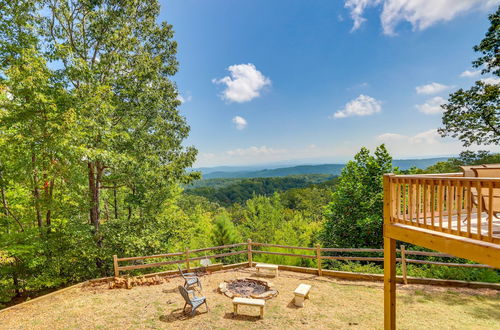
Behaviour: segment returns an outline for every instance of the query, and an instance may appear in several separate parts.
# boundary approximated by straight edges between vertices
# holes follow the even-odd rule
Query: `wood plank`
[[[314,255],[308,255],[296,254],[288,253],[276,252],[257,250],[253,250],[253,253],[264,254],[276,255],[287,256],[302,258],[309,258],[314,259],[317,257]]]
[[[414,205],[413,201],[414,197],[414,187],[411,179],[409,182],[409,198],[408,196],[409,202],[409,220],[411,224],[413,221],[413,213]]]
[[[488,238],[491,242],[493,239],[493,190],[493,186],[490,181],[489,183],[488,192]]]
[[[384,252],[384,249],[366,248],[321,248],[320,250],[323,252]]]
[[[441,180],[439,180],[438,187],[438,207],[439,221],[438,230],[442,231],[443,221],[443,209],[444,199],[443,195],[444,195],[443,181]]]
[[[481,217],[483,210],[483,203],[481,182],[476,182],[477,192],[477,197],[478,201],[477,202],[477,210],[478,214],[477,219],[477,232],[479,235],[481,240],[482,233],[481,232]]]
[[[291,246],[274,244],[264,243],[260,243],[254,242],[251,244],[255,246],[272,247],[288,249],[292,249],[311,250],[316,250],[316,248],[312,247],[305,247]]]
[[[418,220],[420,217],[421,209],[421,200],[420,181],[416,181],[416,200],[415,205],[416,213],[416,217],[417,223],[416,221],[417,226],[420,226],[421,224]]]
[[[480,263],[490,265],[496,268],[500,268],[500,245],[496,244],[450,234],[433,231],[433,230],[400,224],[384,224],[384,236],[421,246],[434,250],[436,250]]]
[[[384,300],[384,329],[389,330],[396,330],[396,250],[396,240],[386,237],[384,237]]]
[[[467,212],[467,236],[470,237],[471,237],[471,227],[472,209],[473,207],[472,194],[471,190],[472,186],[470,182],[468,182],[467,185],[467,201],[468,205]]]
[[[434,180],[431,184],[431,226],[434,227],[435,227],[435,201],[436,195],[435,197],[435,192],[436,186],[435,188]]]
[[[413,259],[406,259],[405,261],[410,263],[423,264],[435,265],[453,267],[477,268],[495,268],[491,266],[483,264],[473,264],[453,263],[449,263],[432,261]]]
[[[452,211],[453,207],[452,208],[453,194],[453,187],[451,186],[451,182],[448,182],[447,187],[446,199],[447,203],[447,209],[448,223],[447,221],[448,226],[447,230],[451,230],[451,226],[453,213]]]

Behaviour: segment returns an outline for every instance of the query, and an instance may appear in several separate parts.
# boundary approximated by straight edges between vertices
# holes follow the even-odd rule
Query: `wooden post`
[[[316,254],[317,262],[318,276],[322,276],[322,268],[321,255],[320,244],[317,244],[316,247]]]
[[[396,326],[396,240],[386,236],[385,231],[384,232],[384,330],[395,330]],[[384,195],[384,226],[390,226],[391,208],[391,199],[390,174],[385,174],[383,179]]]
[[[113,255],[114,272],[114,276],[117,277],[119,277],[119,273],[118,264],[117,255]]]
[[[189,255],[189,249],[186,249],[185,254],[185,260],[186,266],[188,273],[190,270]]]
[[[402,273],[404,284],[408,284],[407,279],[407,268],[405,252],[405,245],[401,245],[401,261]]]
[[[247,249],[248,259],[248,267],[253,267],[252,252],[252,240],[250,239],[248,239]]]

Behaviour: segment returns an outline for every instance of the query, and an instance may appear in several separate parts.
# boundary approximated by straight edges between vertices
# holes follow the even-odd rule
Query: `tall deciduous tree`
[[[48,0],[44,3],[50,12],[42,20],[43,39],[46,44],[48,57],[63,64],[57,71],[71,92],[77,109],[78,134],[74,134],[74,141],[87,167],[90,213],[90,221],[97,232],[101,221],[102,189],[112,189],[116,195],[116,189],[125,188],[128,218],[140,204],[139,216],[156,210],[169,195],[169,185],[189,181],[192,175],[186,175],[184,169],[193,163],[196,153],[194,148],[183,148],[181,143],[190,130],[176,109],[179,104],[176,87],[169,78],[177,72],[176,46],[171,25],[164,23],[158,24],[159,5],[156,0],[140,1],[136,0],[120,1],[112,0],[90,1]],[[118,206],[115,199],[114,204],[116,218]]]
[[[353,161],[349,161],[343,169],[332,197],[332,201],[326,209],[326,221],[322,237],[323,245],[328,246],[351,247],[380,247],[382,243],[383,205],[383,175],[392,171],[392,158],[387,151],[384,145],[377,147],[373,156],[367,148],[362,148],[355,156]]]
[[[442,105],[444,110],[443,119],[443,127],[438,130],[442,136],[451,136],[460,139],[465,147],[475,144],[495,145],[500,143],[500,81],[500,28],[500,5],[496,12],[489,16],[491,24],[484,39],[473,49],[477,52],[479,52],[483,55],[473,62],[474,67],[481,67],[483,74],[491,73],[498,78],[485,79],[476,82],[474,86],[467,90],[461,89],[450,95],[449,99],[447,104]]]

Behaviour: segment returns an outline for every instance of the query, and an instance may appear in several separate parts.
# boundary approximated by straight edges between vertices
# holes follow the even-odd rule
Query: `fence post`
[[[318,270],[318,275],[321,276],[322,276],[322,269],[321,252],[320,248],[321,250],[320,244],[317,244],[316,247],[317,266]]]
[[[250,268],[253,267],[252,252],[252,240],[250,239],[248,239],[247,244],[247,249],[248,261],[248,265]]]
[[[118,264],[117,255],[113,255],[114,272],[114,276],[117,277],[119,277],[119,273]]]
[[[408,284],[407,279],[407,269],[405,251],[405,245],[401,245],[401,259],[402,273],[404,284]]]
[[[185,259],[186,267],[189,273],[190,269],[189,256],[189,249],[186,249],[185,254]]]

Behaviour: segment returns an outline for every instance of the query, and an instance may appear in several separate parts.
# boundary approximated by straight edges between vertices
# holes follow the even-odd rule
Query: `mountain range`
[[[320,174],[339,175],[345,164],[319,164],[317,165],[301,165],[286,167],[278,167],[270,166],[265,168],[257,166],[237,167],[239,166],[222,166],[210,168],[203,168],[193,169],[202,173],[202,179],[227,178],[246,178],[269,177],[277,177],[293,175],[316,174]],[[393,165],[398,167],[401,169],[408,169],[412,167],[425,168],[438,162],[447,160],[450,157],[440,157],[438,158],[414,159],[409,159],[393,160]]]

